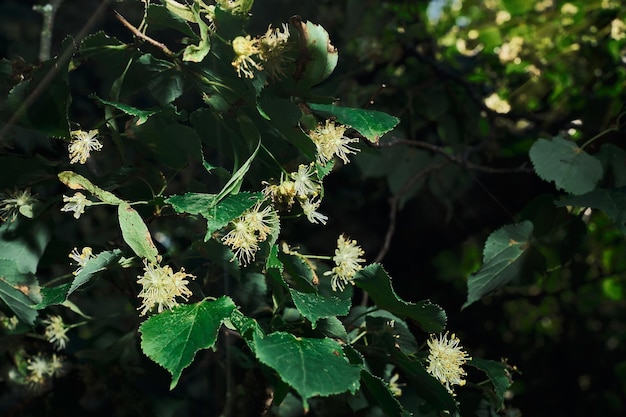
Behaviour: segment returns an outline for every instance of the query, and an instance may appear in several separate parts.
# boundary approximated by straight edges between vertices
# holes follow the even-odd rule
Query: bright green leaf
[[[320,83],[326,79],[334,70],[337,64],[338,58],[338,53],[336,48],[331,44],[329,36],[325,29],[321,25],[317,25],[310,22],[306,22],[297,16],[291,18],[291,24],[297,29],[299,34],[300,48],[307,53],[301,53],[296,63],[296,71],[293,77],[304,89]]]
[[[343,107],[332,105],[308,103],[309,106],[313,111],[326,117],[334,117],[340,123],[351,127],[372,142],[377,143],[381,136],[390,131],[399,123],[399,119],[386,113],[378,111]]]
[[[157,264],[158,251],[152,239],[150,232],[139,214],[128,203],[122,202],[118,207],[118,215],[120,227],[122,231],[122,235],[124,240],[139,257],[144,258],[153,263]]]
[[[213,206],[216,202],[216,195],[211,194],[193,193],[187,193],[183,195],[173,195],[164,200],[166,203],[170,204],[177,213],[186,213],[195,215],[204,213],[208,208]]]
[[[139,329],[141,333],[141,348],[148,357],[169,371],[172,375],[171,390],[176,386],[184,368],[191,364],[196,353],[200,350],[212,347],[216,342],[219,330],[222,324],[231,314],[235,307],[233,301],[228,297],[222,297],[214,301],[204,301],[190,305],[182,305],[151,317],[142,324]]]
[[[626,193],[624,189],[609,190],[603,189],[597,189],[583,195],[577,196],[571,196],[555,202],[556,205],[560,207],[566,206],[589,207],[596,209],[602,210],[606,215],[610,217],[622,233],[626,234]]]
[[[263,198],[263,193],[257,193],[239,192],[241,193],[226,196],[215,205],[207,208],[204,212],[200,213],[207,221],[207,237],[209,238],[216,231],[226,226],[230,222],[243,214],[244,212],[252,207]]]
[[[89,259],[82,268],[80,272],[75,277],[65,297],[67,297],[78,288],[91,280],[100,272],[106,269],[111,264],[118,261],[121,258],[122,254],[119,249],[114,249],[116,250],[102,252],[95,256],[95,258]]]
[[[592,191],[602,177],[603,171],[601,162],[587,153],[572,141],[554,136],[553,140],[539,139],[534,143],[529,152],[535,171],[539,177],[548,182],[554,182],[557,187],[569,193],[578,195]]]
[[[387,273],[380,264],[372,264],[357,272],[354,281],[356,286],[366,291],[377,306],[394,314],[403,319],[411,319],[416,321],[425,332],[440,332],[444,327],[446,323],[446,314],[440,307],[426,300],[415,303],[407,302],[399,298],[393,289],[391,283],[391,279]]]
[[[280,378],[292,387],[304,399],[305,407],[308,399],[315,396],[325,396],[342,393],[348,391],[354,393],[359,387],[360,372],[363,366],[350,364],[343,353],[341,345],[334,340],[326,339],[299,338],[289,333],[275,332],[264,337],[254,336],[255,353],[260,362],[276,370]]]
[[[132,106],[99,98],[96,94],[89,96],[101,103],[115,108],[123,112],[128,115],[132,116],[137,117],[137,124],[139,125],[145,123],[148,119],[151,116],[158,112],[158,110],[141,110]]]
[[[313,293],[317,292],[317,287],[315,282],[317,278],[316,274],[313,272],[311,264],[301,257],[296,255],[288,254],[279,251],[278,256],[283,265],[285,274],[283,274],[285,279],[289,284],[291,286],[301,292]]]
[[[171,6],[165,5],[149,4],[146,10],[146,20],[149,29],[154,27],[159,28],[167,28],[176,30],[194,39],[199,38],[186,21],[186,20],[170,10]],[[188,17],[193,18],[193,14],[190,9],[186,7],[188,11]],[[186,8],[182,4],[180,8]]]
[[[316,328],[316,323],[319,319],[337,316],[344,316],[348,314],[351,304],[351,299],[347,298],[343,299],[335,296],[326,297],[318,293],[304,293],[293,289],[289,289],[294,303],[300,314],[312,323],[312,327]]]
[[[505,363],[477,358],[472,358],[467,364],[483,371],[489,378],[494,387],[494,389],[497,399],[496,407],[501,410],[504,406],[504,396],[506,392],[511,386],[513,381]]]
[[[533,225],[530,221],[504,226],[491,234],[486,241],[483,253],[483,264],[480,270],[468,278],[468,295],[467,300],[462,307],[464,309],[485,295],[503,286],[518,277],[524,258],[530,246],[530,240],[533,230]]]
[[[42,287],[40,290],[42,298],[42,301],[34,306],[33,307],[40,310],[52,305],[57,305],[61,304],[66,301],[69,290],[73,283],[67,283],[58,286],[52,287]]]

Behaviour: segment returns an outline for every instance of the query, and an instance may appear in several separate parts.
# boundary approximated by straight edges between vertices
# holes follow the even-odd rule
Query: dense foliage
[[[621,143],[626,26],[619,2],[556,1],[300,2],[251,0],[106,2],[77,12],[72,0],[30,7],[18,1],[0,6],[0,20],[15,17],[24,33],[3,32],[0,95],[0,190],[0,278],[2,361],[0,410],[9,415],[220,415],[333,416],[356,415],[618,415],[625,405],[626,373],[623,344],[626,154]],[[31,50],[28,36],[41,38]]]

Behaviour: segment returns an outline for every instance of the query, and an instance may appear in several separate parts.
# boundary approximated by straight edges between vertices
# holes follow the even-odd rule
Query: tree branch
[[[162,51],[166,55],[173,58],[177,55],[170,50],[166,45],[153,39],[140,31],[129,22],[119,13],[115,10],[115,15],[118,20],[137,37],[156,47]]]

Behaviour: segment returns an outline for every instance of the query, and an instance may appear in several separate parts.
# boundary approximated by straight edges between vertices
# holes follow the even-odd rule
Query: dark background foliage
[[[328,176],[323,211],[332,219],[324,229],[299,223],[282,231],[286,238],[316,251],[343,231],[360,241],[370,262],[379,255],[401,296],[408,300],[432,299],[448,312],[450,330],[457,334],[474,357],[505,358],[519,369],[507,403],[507,415],[548,416],[623,415],[626,409],[625,312],[626,248],[623,235],[601,213],[571,215],[551,203],[559,196],[553,185],[540,180],[531,169],[527,151],[536,139],[567,132],[574,127],[583,141],[615,124],[624,98],[623,46],[612,41],[605,30],[622,11],[601,8],[599,2],[573,1],[569,3],[586,12],[573,14],[574,23],[566,24],[557,16],[565,2],[558,2],[542,12],[524,8],[500,28],[500,43],[522,35],[527,48],[521,64],[502,63],[488,42],[497,9],[506,10],[501,4],[493,10],[477,1],[464,1],[461,12],[445,2],[393,1],[314,1],[256,0],[249,32],[263,33],[267,21],[279,24],[295,14],[325,26],[341,55],[333,77],[319,88],[319,92],[341,98],[341,104],[384,111],[399,117],[402,125],[382,139],[380,146],[364,146],[353,163]],[[482,246],[488,234],[503,225],[526,219],[536,220],[553,245],[542,249],[549,257],[551,265],[461,311],[466,295],[466,278],[480,266]],[[59,394],[45,404],[62,416],[68,400],[78,398],[87,403],[124,401],[139,416],[147,412],[149,399],[165,394],[164,385],[129,380],[120,365],[98,373],[91,392],[75,392],[71,374],[56,389]],[[42,16],[30,9],[35,2],[3,0],[0,4],[0,57],[36,64]],[[76,36],[98,9],[100,1],[66,0],[58,11],[52,46],[54,55],[67,35]],[[115,8],[133,22],[141,18],[141,2],[108,3],[88,31],[102,30],[123,40],[133,39],[111,14]],[[108,81],[105,69],[89,65],[72,74],[71,88],[84,98]],[[70,119],[88,127],[97,116],[93,101],[73,101]],[[509,99],[513,110],[503,115],[485,106],[483,98],[495,92]],[[98,235],[106,241],[106,210],[96,215],[90,229],[68,231],[75,235]],[[601,142],[622,146],[623,132],[619,129],[591,146],[589,152],[597,151]],[[459,52],[458,38],[465,40],[469,49],[483,42],[485,50],[472,57]],[[214,406],[191,397],[187,408],[210,413]],[[122,340],[110,354],[120,356],[123,365],[127,351]],[[55,251],[68,253],[64,230]],[[435,5],[442,6],[438,22],[428,21]],[[229,354],[209,352],[196,360],[211,363],[212,355]],[[258,375],[248,374],[247,383],[259,387]],[[185,246],[185,230],[173,236],[180,245]],[[538,68],[541,75],[529,78],[530,64]],[[551,48],[541,46],[545,37],[553,40]],[[155,364],[150,371],[166,376]],[[461,389],[458,399],[471,401]],[[574,52],[567,50],[574,43],[581,47]],[[479,32],[477,37],[467,35],[473,29]],[[184,401],[173,394],[172,403]],[[418,181],[405,187],[418,174]]]

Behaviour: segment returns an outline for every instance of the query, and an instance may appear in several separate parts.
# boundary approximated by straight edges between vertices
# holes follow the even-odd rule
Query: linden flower
[[[337,240],[337,246],[333,260],[336,265],[332,270],[325,273],[325,275],[332,275],[331,282],[331,287],[333,291],[343,291],[347,283],[351,283],[356,272],[362,269],[361,263],[366,261],[359,256],[364,255],[364,251],[357,244],[356,240],[348,240],[342,233]]]
[[[33,208],[37,200],[31,193],[30,188],[23,190],[17,190],[4,194],[0,194],[0,220],[5,221],[9,220],[11,222],[15,221],[18,215],[21,214],[26,217],[31,218],[33,217]]]
[[[259,249],[258,243],[266,240],[268,236],[274,229],[278,227],[278,218],[272,206],[267,206],[261,210],[262,200],[238,218],[231,222],[232,230],[221,239],[226,245],[230,246],[235,255],[241,265],[247,265],[253,260],[257,250]]]
[[[317,148],[317,156],[319,163],[324,164],[332,159],[336,154],[345,164],[349,163],[348,154],[355,154],[359,150],[348,145],[351,143],[358,142],[358,139],[345,137],[344,134],[348,127],[341,125],[336,125],[334,121],[327,119],[324,124],[320,124],[308,135],[315,144]]]
[[[55,315],[48,317],[48,319],[44,321],[44,324],[47,324],[45,331],[45,336],[48,341],[58,350],[65,348],[66,343],[69,341],[69,337],[66,334],[68,330],[60,316]]]
[[[92,248],[88,247],[84,247],[80,253],[79,253],[77,248],[74,248],[70,254],[67,256],[71,259],[76,263],[78,267],[73,273],[75,276],[79,274],[89,260],[95,258],[95,255],[93,255]]]
[[[281,181],[278,185],[265,182],[263,184],[267,186],[263,189],[263,193],[266,197],[270,197],[275,206],[280,208],[284,207],[288,210],[290,210],[296,196],[295,182],[289,180],[285,180],[282,176]]]
[[[262,70],[263,68],[260,63],[256,62],[252,57],[261,53],[259,46],[259,39],[253,39],[248,35],[245,37],[239,36],[232,40],[232,47],[236,56],[231,64],[236,70],[239,77],[253,78],[254,74],[253,69]]]
[[[144,275],[138,277],[138,283],[143,287],[137,297],[142,298],[142,304],[138,309],[142,310],[140,315],[144,315],[156,306],[158,314],[166,308],[171,309],[179,304],[175,297],[181,297],[186,301],[192,293],[187,287],[189,280],[186,278],[195,279],[195,276],[185,273],[183,269],[176,273],[168,266],[161,266],[150,263],[144,259]]]
[[[622,20],[614,19],[611,23],[611,29],[610,34],[611,38],[618,41],[625,38],[626,36],[626,31],[625,33],[626,26]]]
[[[490,109],[497,113],[504,114],[510,112],[511,108],[510,104],[505,100],[499,97],[498,93],[493,93],[488,97],[484,99],[485,106]]]
[[[505,43],[501,45],[497,51],[500,62],[503,63],[514,61],[517,63],[516,59],[518,58],[521,51],[524,43],[524,39],[519,36],[514,36],[510,41]]]
[[[427,371],[442,383],[450,393],[454,395],[451,385],[456,385],[463,386],[466,381],[462,378],[467,374],[462,368],[466,361],[471,359],[459,344],[459,340],[453,333],[448,340],[448,331],[444,334],[440,334],[438,338],[433,335],[427,342],[430,351],[428,358],[429,366],[428,364]]]
[[[327,223],[328,217],[316,211],[322,202],[318,200],[316,202],[309,199],[305,200],[300,202],[303,212],[307,218],[309,222],[316,224],[318,222],[324,225]]]
[[[102,148],[102,144],[97,140],[98,130],[96,129],[88,131],[79,130],[70,132],[72,139],[69,146],[70,163],[72,164],[76,163],[85,164],[90,155],[90,151],[100,151]]]
[[[314,164],[306,165],[300,164],[297,172],[290,173],[290,177],[295,181],[295,190],[297,195],[302,198],[310,195],[314,196],[317,195],[318,190],[319,186],[312,178],[316,173]]]
[[[265,69],[271,76],[276,77],[284,75],[284,71],[283,64],[291,60],[286,56],[285,52],[288,46],[288,42],[290,34],[287,24],[282,24],[282,30],[278,28],[272,29],[271,24],[266,32],[260,39],[261,58],[264,62]]]
[[[63,198],[63,202],[66,203],[61,209],[61,211],[68,212],[74,212],[73,217],[77,220],[84,212],[86,207],[92,205],[92,203],[86,196],[79,192],[77,192],[71,197],[64,195]]]

